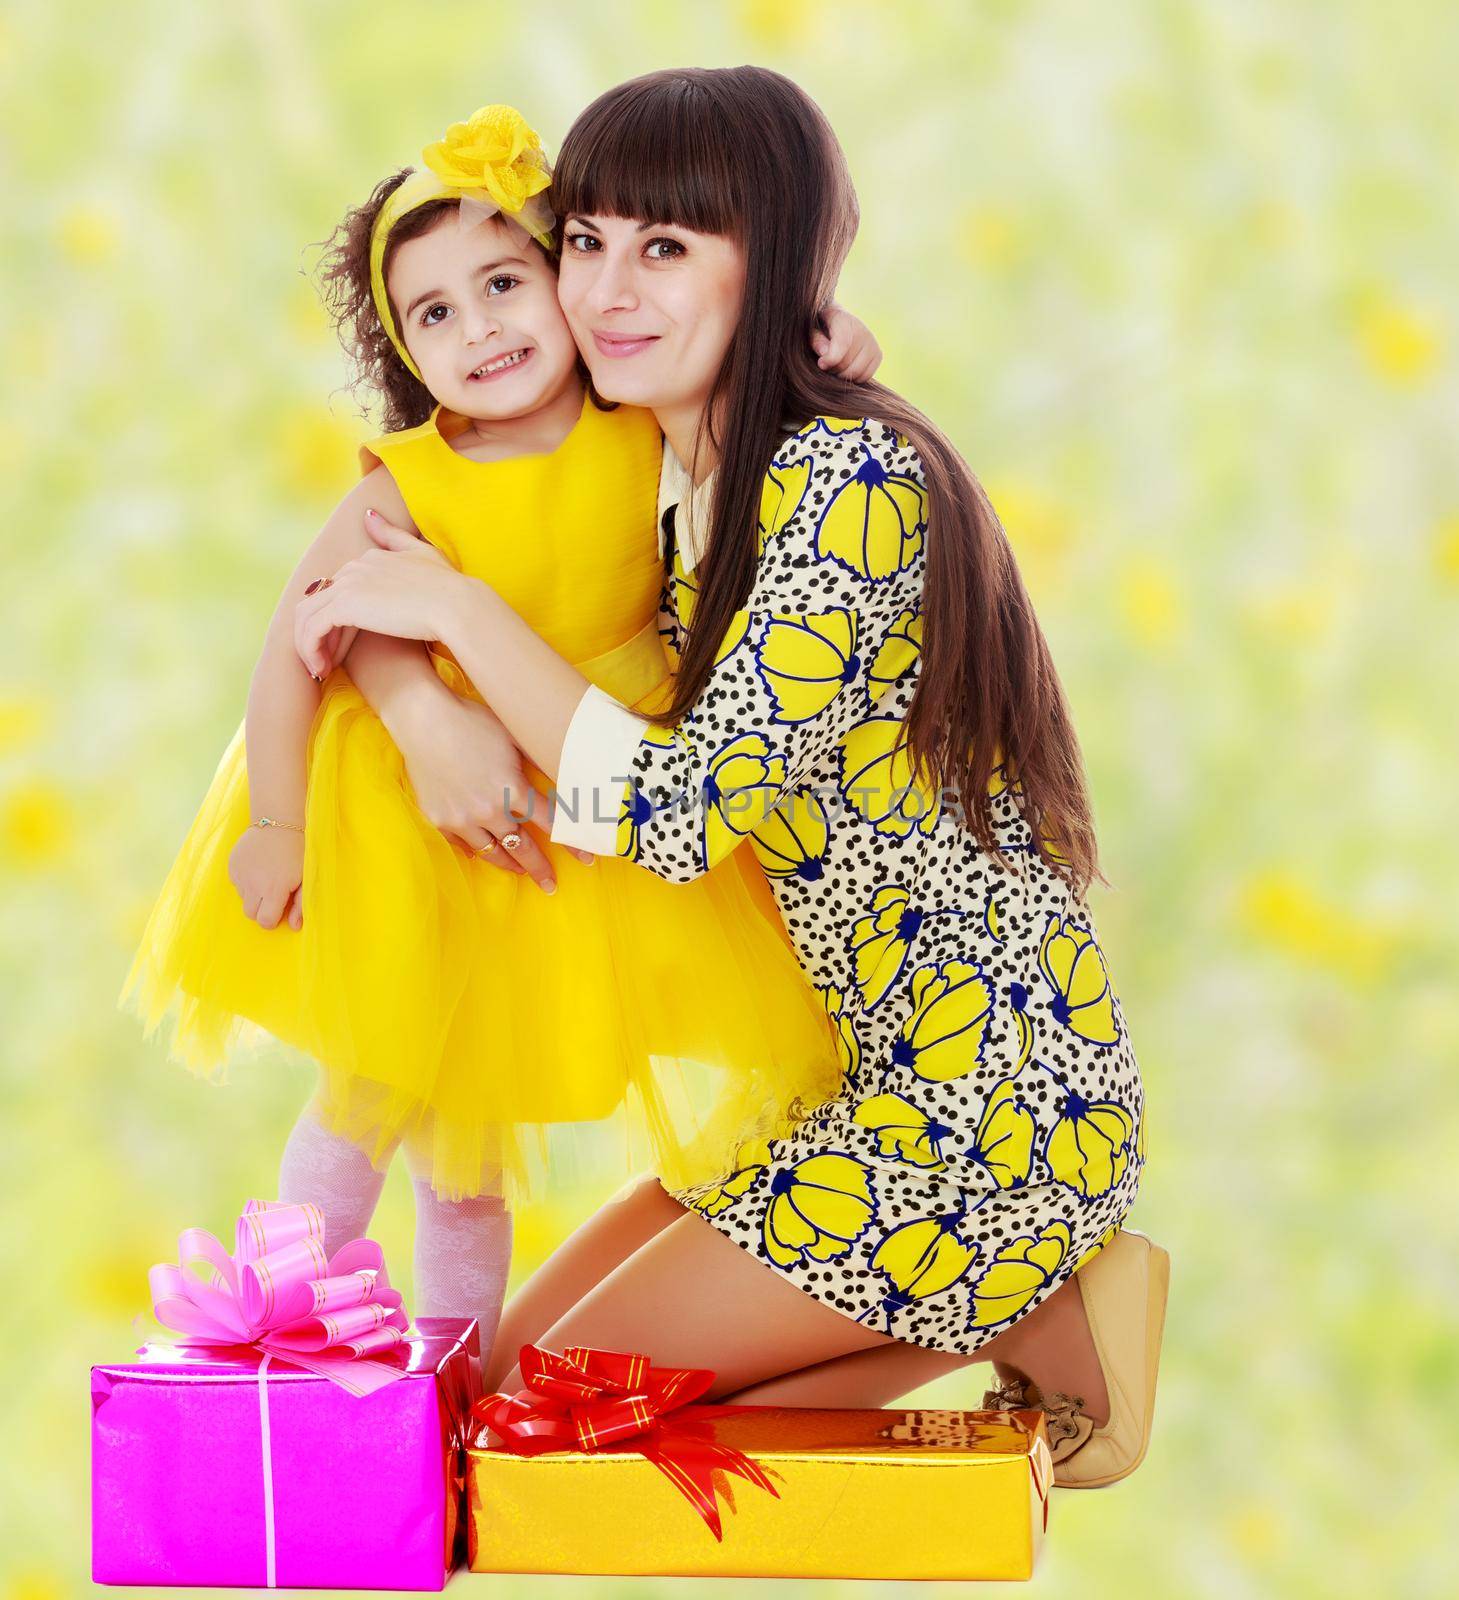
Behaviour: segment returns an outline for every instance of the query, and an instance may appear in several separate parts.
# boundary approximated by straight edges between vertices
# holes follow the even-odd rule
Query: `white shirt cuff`
[[[575,710],[564,739],[556,788],[557,802],[550,838],[555,842],[607,856],[615,855],[619,820],[624,791],[632,771],[632,762],[648,725],[611,696],[591,683]]]

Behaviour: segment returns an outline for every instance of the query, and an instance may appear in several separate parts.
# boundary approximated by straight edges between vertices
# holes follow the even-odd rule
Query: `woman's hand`
[[[294,930],[302,929],[302,901],[300,892],[303,872],[304,835],[289,828],[248,826],[240,836],[229,856],[228,875],[241,897],[245,914],[265,929],[276,927],[283,917]]]
[[[835,371],[849,382],[866,382],[876,373],[883,359],[883,352],[871,331],[862,321],[832,301],[820,315],[827,332],[814,331],[810,342],[819,358],[818,364],[821,368]]]
[[[401,727],[395,734],[419,808],[448,838],[489,864],[530,876],[547,893],[553,893],[557,884],[550,860],[523,822],[550,834],[553,812],[552,801],[527,783],[521,753],[502,724],[481,701],[455,696],[435,707],[420,726]],[[512,851],[496,841],[515,832],[522,842]],[[585,863],[596,859],[588,852],[572,850]]]
[[[451,564],[440,550],[414,533],[394,527],[372,509],[365,513],[365,527],[378,547],[349,560],[330,578],[321,581],[295,606],[295,648],[310,673],[321,680],[336,666],[359,628],[407,639],[440,640],[465,586],[474,583]]]

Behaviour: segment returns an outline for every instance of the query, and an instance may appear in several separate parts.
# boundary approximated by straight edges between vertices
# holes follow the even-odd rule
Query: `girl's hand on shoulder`
[[[403,638],[438,641],[464,584],[470,583],[439,549],[415,533],[387,521],[379,512],[369,507],[362,518],[373,547],[343,564],[332,576],[309,584],[294,611],[294,646],[309,673],[322,681],[338,664],[337,652],[342,641],[351,642],[359,628]]]
[[[283,920],[296,931],[302,928],[302,881],[305,835],[288,828],[250,826],[241,834],[230,855],[227,874],[240,895],[245,914],[264,928],[274,928]]]
[[[884,359],[881,347],[865,323],[833,301],[827,305],[820,318],[827,331],[813,331],[811,342],[821,368],[834,371],[849,382],[866,382],[874,375]]]

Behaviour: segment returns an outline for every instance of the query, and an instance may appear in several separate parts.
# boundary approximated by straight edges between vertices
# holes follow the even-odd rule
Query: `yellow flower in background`
[[[847,1013],[845,991],[839,986],[829,984],[816,987],[836,1033],[838,1055],[843,1073],[849,1076],[858,1070],[861,1060],[861,1047],[852,1019]]]
[[[58,240],[65,255],[78,265],[95,266],[114,260],[118,254],[120,235],[115,217],[111,211],[88,205],[78,205],[68,208],[60,217],[57,227]]]
[[[1037,1125],[1033,1113],[1018,1091],[1017,1080],[1009,1078],[1000,1082],[991,1093],[983,1111],[972,1147],[966,1153],[967,1159],[983,1169],[1000,1189],[1018,1189],[1028,1182],[1031,1173]]]
[[[50,700],[36,695],[0,696],[0,755],[8,755],[34,743],[49,730],[52,709]]]
[[[902,884],[888,884],[874,891],[868,914],[855,919],[849,937],[855,981],[867,1010],[871,1010],[881,1003],[900,977],[911,947],[924,919],[924,913],[911,907],[910,892]]]
[[[1015,477],[992,474],[984,482],[984,488],[1029,584],[1037,589],[1060,581],[1072,546],[1074,521],[1070,508],[1039,483]]]
[[[1069,918],[1049,917],[1038,958],[1041,972],[1056,993],[1051,1008],[1056,1020],[1093,1044],[1110,1047],[1118,1041],[1119,1028],[1115,1010],[1115,999],[1103,953],[1089,928]]]
[[[886,1157],[901,1160],[911,1165],[932,1170],[942,1169],[945,1164],[940,1145],[954,1130],[938,1122],[914,1103],[895,1093],[885,1093],[870,1097],[860,1102],[853,1111],[853,1121],[875,1132],[878,1152]]]
[[[1250,876],[1239,892],[1238,919],[1245,934],[1259,943],[1347,981],[1371,987],[1385,980],[1403,943],[1399,924],[1359,913],[1303,882],[1293,870],[1274,868]]]
[[[977,965],[963,961],[951,960],[918,968],[910,978],[914,1007],[890,1053],[892,1066],[908,1068],[925,1081],[944,1082],[967,1075],[983,1062],[987,1035],[993,1014],[994,990]]]
[[[959,254],[973,267],[984,270],[1006,268],[1012,265],[1022,252],[1023,242],[1022,230],[1013,214],[1006,209],[980,205],[967,211],[956,225],[955,238]]]
[[[362,438],[359,427],[336,417],[324,405],[281,407],[271,423],[273,452],[282,486],[291,494],[311,501],[335,500],[358,475],[358,448]]]
[[[1396,387],[1414,387],[1432,375],[1442,361],[1446,332],[1437,314],[1423,310],[1381,289],[1364,295],[1358,310],[1358,333],[1360,348],[1370,368],[1380,377]]]
[[[1128,1165],[1135,1122],[1124,1106],[1112,1101],[1091,1101],[1071,1091],[1062,1098],[1060,1114],[1046,1140],[1044,1155],[1055,1181],[1068,1186],[1087,1201],[1107,1193],[1121,1180]]]
[[[424,148],[421,161],[445,183],[463,189],[482,189],[505,211],[517,213],[530,198],[547,189],[552,179],[540,138],[515,108],[504,105],[491,105],[478,109],[466,122],[452,124],[443,139]]]
[[[808,1260],[827,1261],[843,1256],[870,1224],[876,1210],[870,1170],[861,1162],[846,1154],[831,1152],[808,1157],[775,1175],[771,1184],[771,1196],[762,1219],[762,1236],[766,1253],[777,1266],[788,1267]]]
[[[798,614],[769,617],[755,651],[755,666],[769,694],[776,722],[794,724],[813,720],[828,708],[846,685],[857,682],[861,664],[856,652],[858,626],[856,617],[848,610],[839,608],[822,614]]]
[[[1434,531],[1432,537],[1433,563],[1438,576],[1449,583],[1459,585],[1459,512],[1443,518]]]
[[[1072,1243],[1071,1229],[1065,1221],[1057,1220],[1040,1229],[1035,1235],[1017,1238],[1002,1245],[995,1251],[992,1261],[973,1288],[970,1300],[969,1326],[982,1327],[994,1326],[1017,1315],[1031,1300],[1051,1283],[1062,1267]]]
[[[56,785],[41,779],[32,779],[19,784],[7,792],[0,804],[0,853],[7,864],[19,869],[42,869],[56,864],[68,854],[75,836],[73,809],[68,795]]]
[[[916,830],[929,835],[936,827],[938,812],[937,793],[924,772],[914,773],[904,734],[904,723],[899,717],[874,717],[857,724],[842,738],[843,766],[842,792],[848,802],[876,831],[904,839]]]
[[[902,1224],[886,1233],[870,1257],[869,1267],[886,1275],[895,1291],[885,1309],[890,1313],[950,1288],[964,1277],[982,1254],[978,1243],[962,1238],[956,1230],[963,1220],[959,1213],[947,1216],[918,1219]]]
[[[1131,635],[1141,644],[1153,648],[1165,647],[1186,628],[1185,606],[1168,572],[1151,562],[1137,561],[1127,565],[1119,579],[1119,599],[1122,614]]]

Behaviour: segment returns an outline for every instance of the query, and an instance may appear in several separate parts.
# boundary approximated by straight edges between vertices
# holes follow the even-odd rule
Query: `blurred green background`
[[[609,85],[660,65],[761,63],[786,72],[818,99],[846,146],[864,215],[840,297],[870,321],[888,353],[882,375],[946,428],[986,483],[1014,542],[1077,714],[1112,888],[1093,901],[1150,1091],[1149,1167],[1132,1221],[1171,1248],[1174,1272],[1156,1435],[1143,1469],[1106,1494],[1058,1494],[1039,1589],[1084,1594],[1415,1596],[1453,1592],[1438,1517],[1454,1504],[1458,1209],[1454,686],[1459,679],[1459,472],[1454,451],[1459,25],[1440,3],[874,4],[844,0],[499,5],[11,2],[0,11],[0,168],[7,197],[2,303],[6,581],[0,637],[0,759],[7,1275],[0,1595],[48,1600],[88,1587],[87,1364],[129,1351],[147,1277],[186,1224],[226,1230],[244,1198],[273,1192],[278,1148],[312,1077],[303,1060],[261,1057],[222,1089],[191,1079],[113,1005],[144,916],[239,717],[265,623],[288,571],[354,473],[353,444],[372,430],[342,389],[346,368],[305,276],[314,242],[385,173],[484,101],[515,102],[553,151],[576,112]],[[521,1274],[599,1197],[587,1183],[519,1219]],[[376,1230],[409,1294],[410,1187],[394,1172]],[[989,1369],[976,1367],[923,1393],[932,1403],[977,1405]],[[667,1593],[667,1584],[606,1580],[571,1592]]]

